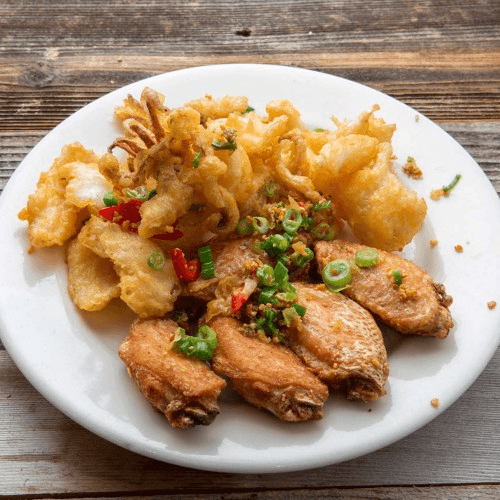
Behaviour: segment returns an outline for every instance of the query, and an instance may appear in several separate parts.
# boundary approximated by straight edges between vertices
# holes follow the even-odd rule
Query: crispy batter
[[[426,214],[427,208],[425,201],[404,185],[394,172],[392,168],[392,146],[388,143],[380,143],[378,147],[378,154],[375,163],[359,170],[351,175],[341,178],[337,184],[333,185],[331,193],[337,198],[347,215],[347,220],[355,236],[364,244],[389,251],[400,250],[409,243],[421,227]]]
[[[80,243],[78,239],[74,239],[68,246],[67,254],[68,276],[68,291],[72,300],[76,306],[83,310],[90,311],[95,311],[103,309],[113,298],[119,297],[121,292],[119,284],[119,278],[113,266],[113,262],[109,259],[101,257]]]
[[[341,294],[331,292],[317,286],[300,283],[293,283],[298,293],[297,303],[307,307],[306,313],[300,324],[291,327],[286,335],[292,349],[321,380],[335,389],[346,393],[348,398],[372,401],[385,394],[384,386],[388,378],[389,370],[382,334],[372,316],[354,301]]]
[[[452,300],[446,293],[443,285],[434,283],[429,274],[415,264],[395,254],[378,250],[379,262],[369,268],[360,268],[352,273],[352,280],[349,287],[343,293],[357,302],[377,316],[383,322],[401,333],[445,338],[454,324],[449,310]],[[338,240],[330,242],[317,242],[315,246],[315,254],[320,272],[328,262],[337,259],[346,259],[353,263],[355,259],[355,254],[358,250],[367,247],[354,243]],[[403,278],[401,285],[397,285],[392,273],[399,270]]]
[[[62,245],[78,231],[82,218],[83,209],[66,199],[66,188],[68,181],[62,171],[67,164],[75,162],[86,163],[97,163],[99,157],[92,152],[86,149],[79,143],[76,142],[63,147],[60,156],[55,159],[49,170],[41,174],[37,184],[36,192],[30,195],[26,207],[19,212],[18,217],[28,222],[28,232],[31,248],[38,247],[47,247],[57,245]]]
[[[92,216],[82,229],[78,237],[80,243],[102,257],[111,259],[114,265],[115,270],[120,278],[121,299],[135,312],[141,317],[160,316],[173,309],[174,302],[180,291],[179,282],[170,259],[166,260],[164,267],[160,270],[154,270],[147,265],[148,258],[152,252],[161,250],[156,244],[149,240],[142,239],[138,234],[124,231],[120,226],[97,217]]]
[[[179,326],[171,320],[150,319],[136,321],[132,326],[129,334],[119,349],[119,355],[128,368],[130,374],[143,394],[154,408],[164,414],[171,426],[182,429],[198,425],[209,425],[219,413],[217,399],[226,382],[212,371],[207,364],[197,359],[180,354],[172,348]]]
[[[321,419],[323,415],[323,405],[328,396],[328,389],[316,376],[311,373],[291,351],[280,345],[262,342],[256,337],[250,337],[242,333],[243,325],[233,318],[218,317],[210,322],[210,326],[216,331],[219,344],[215,351],[212,366],[215,372],[230,379],[233,388],[254,406],[272,413],[284,421],[304,421]]]

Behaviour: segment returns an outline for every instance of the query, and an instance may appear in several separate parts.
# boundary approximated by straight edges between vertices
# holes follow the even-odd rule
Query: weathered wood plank
[[[500,471],[496,462],[491,460],[490,451],[500,447],[500,394],[498,390],[498,373],[500,369],[500,349],[480,377],[456,403],[427,426],[401,441],[369,455],[341,464],[304,472],[262,475],[210,473],[164,464],[121,449],[90,433],[63,415],[34,390],[19,372],[5,351],[0,351],[0,464],[2,487],[0,491],[5,495],[46,494],[69,495],[73,492],[84,492],[88,495],[97,496],[114,492],[145,495],[160,492],[173,494],[210,492],[221,496],[229,491],[243,493],[268,490],[282,493],[282,497],[309,487],[311,492],[341,488],[441,484],[500,483]]]
[[[314,499],[325,499],[386,500],[440,500],[444,499],[451,500],[497,500],[500,496],[500,486],[494,485],[482,485],[480,486],[439,486],[435,487],[423,486],[382,487],[366,488],[340,488],[318,489],[298,489],[283,491],[271,491],[235,492],[214,494],[209,490],[204,492],[189,494],[179,494],[169,495],[169,500],[227,500],[228,498],[232,500],[267,499],[287,500],[293,498],[300,498],[305,500]],[[164,500],[165,496],[155,495],[127,496],[127,500]],[[77,497],[82,500],[101,500],[113,498],[120,499],[124,497]]]

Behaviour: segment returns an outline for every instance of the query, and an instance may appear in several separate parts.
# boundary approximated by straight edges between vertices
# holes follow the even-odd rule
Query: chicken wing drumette
[[[373,313],[384,323],[401,333],[445,338],[454,324],[449,308],[453,299],[446,294],[444,286],[434,282],[429,274],[415,264],[395,254],[377,249],[378,262],[370,267],[361,267],[352,273],[352,280],[343,293]],[[319,241],[315,246],[315,255],[320,273],[329,262],[338,259],[345,259],[354,263],[357,251],[369,247],[346,241],[337,240],[329,242]]]
[[[288,349],[272,342],[268,343],[254,336],[247,336],[243,331],[243,324],[233,318],[218,316],[208,324],[217,332],[218,345],[211,363],[215,372],[228,377],[235,391],[239,393],[251,404],[261,409],[267,410],[284,421],[304,421],[321,419],[323,415],[323,405],[328,397],[328,388]]]
[[[137,320],[132,326],[128,336],[119,349],[119,355],[128,368],[130,374],[143,394],[155,409],[164,414],[168,422],[175,428],[187,428],[196,425],[209,425],[219,412],[217,399],[226,382],[212,371],[206,363],[193,357],[188,357],[175,351],[172,345],[180,328],[173,320],[149,319],[151,320]]]

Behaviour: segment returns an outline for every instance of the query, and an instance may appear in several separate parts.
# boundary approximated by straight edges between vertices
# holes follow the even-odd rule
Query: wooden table
[[[345,77],[392,95],[437,122],[468,150],[500,191],[500,5],[499,0],[397,0],[352,1],[331,0],[169,1],[159,0],[129,2],[117,1],[4,0],[0,5],[0,190],[29,150],[58,123],[79,108],[114,89],[149,76],[191,66],[244,62],[297,66]],[[421,430],[389,447],[350,462],[305,472],[261,475],[200,472],[154,461],[116,447],[75,424],[41,397],[22,376],[0,343],[0,498],[16,495],[33,498],[116,497],[221,498],[500,498],[500,350],[475,383],[454,405]]]

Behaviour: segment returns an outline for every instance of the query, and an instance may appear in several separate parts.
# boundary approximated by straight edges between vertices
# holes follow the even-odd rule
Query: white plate
[[[498,197],[484,173],[460,145],[433,123],[400,102],[364,86],[332,76],[307,70],[265,65],[228,65],[193,68],[160,75],[125,87],[95,101],[65,120],[42,140],[15,171],[0,200],[0,232],[3,242],[0,248],[0,329],[3,343],[21,371],[42,395],[69,417],[96,434],[127,449],[166,462],[200,469],[246,473],[278,472],[319,467],[358,457],[394,442],[426,424],[452,404],[478,376],[496,350],[500,337],[500,308],[489,310],[486,302],[500,298],[500,206]],[[48,168],[64,144],[77,140],[101,154],[118,134],[111,112],[130,93],[137,97],[146,85],[167,95],[167,105],[173,107],[204,95],[247,95],[257,111],[264,111],[266,102],[275,98],[289,98],[301,112],[308,127],[330,127],[329,116],[353,118],[376,102],[382,106],[378,116],[399,126],[393,140],[400,167],[408,155],[414,156],[425,173],[421,181],[402,179],[428,200],[429,212],[423,228],[403,253],[428,270],[438,282],[443,282],[454,299],[452,310],[457,325],[447,340],[391,337],[388,348],[391,370],[387,396],[374,404],[364,405],[333,398],[327,404],[323,421],[288,425],[243,403],[230,392],[222,396],[222,412],[211,426],[184,431],[172,430],[161,415],[154,412],[136,389],[116,351],[134,316],[125,308],[113,303],[105,312],[87,314],[77,311],[66,294],[66,272],[61,249],[50,249],[27,254],[26,224],[17,220],[17,214],[33,191],[40,172]],[[463,177],[450,196],[437,202],[429,201],[429,191],[449,183],[458,172]],[[439,245],[431,250],[429,239],[439,239]],[[439,398],[439,409],[432,408],[430,400]],[[453,250],[456,243],[464,246],[463,254]]]

